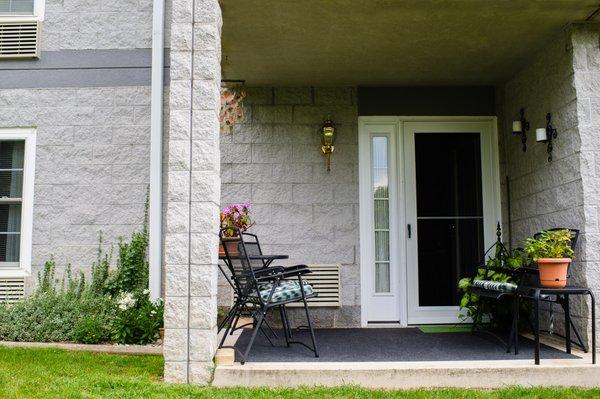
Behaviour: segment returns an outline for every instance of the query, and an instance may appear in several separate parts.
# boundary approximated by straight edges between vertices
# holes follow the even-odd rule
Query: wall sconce
[[[527,138],[526,132],[530,129],[530,123],[525,119],[524,115],[525,109],[521,107],[520,112],[520,120],[514,121],[512,125],[513,134],[517,135],[521,135],[522,149],[525,153],[527,148],[526,144]]]
[[[551,113],[547,113],[546,118],[546,128],[536,128],[536,142],[547,142],[548,163],[552,161],[553,140],[557,138],[557,131],[551,124]]]
[[[335,133],[335,128],[332,121],[329,119],[325,120],[321,129],[322,138],[321,141],[322,144],[321,149],[325,157],[327,170],[329,173],[330,169],[330,154],[334,151]]]

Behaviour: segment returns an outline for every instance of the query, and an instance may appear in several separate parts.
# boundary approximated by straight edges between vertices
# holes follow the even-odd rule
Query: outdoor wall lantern
[[[327,170],[329,173],[330,169],[330,154],[334,151],[335,133],[335,128],[332,121],[330,119],[326,119],[323,123],[321,130],[321,136],[322,134],[321,142],[322,146],[321,147],[322,152],[325,158]]]
[[[551,113],[547,113],[546,118],[546,128],[536,128],[536,142],[543,142],[547,143],[548,162],[552,162],[553,140],[557,138],[557,131],[551,124]]]
[[[517,135],[521,135],[522,149],[525,153],[527,148],[526,144],[527,138],[526,132],[530,129],[530,123],[525,119],[524,115],[525,109],[521,107],[520,112],[520,120],[513,121],[512,128],[513,134]]]

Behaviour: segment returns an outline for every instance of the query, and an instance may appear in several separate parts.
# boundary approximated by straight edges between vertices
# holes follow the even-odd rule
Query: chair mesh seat
[[[500,282],[488,280],[473,280],[473,287],[501,292],[515,292],[517,288],[516,284],[505,282]]]
[[[281,302],[299,298],[302,296],[299,282],[294,280],[281,280],[278,284],[271,298],[270,302]],[[260,297],[266,302],[268,299],[273,287],[273,283],[266,283],[262,284],[259,284]],[[312,286],[305,281],[303,281],[304,292],[305,296],[311,295],[314,293]]]

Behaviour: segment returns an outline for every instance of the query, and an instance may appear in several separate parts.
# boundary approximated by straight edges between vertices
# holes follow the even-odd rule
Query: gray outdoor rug
[[[315,331],[320,358],[315,358],[311,351],[301,345],[293,344],[287,349],[281,329],[276,331],[280,339],[271,339],[276,347],[271,347],[263,335],[259,333],[251,350],[248,361],[253,362],[350,362],[405,361],[448,361],[533,359],[533,341],[520,337],[519,342],[519,354],[507,353],[505,347],[494,337],[481,333],[473,334],[464,332],[442,333],[424,333],[417,328],[396,328],[392,329],[358,328],[356,329],[319,329]],[[574,359],[580,358],[542,344],[541,349],[541,359]],[[251,330],[245,330],[239,338],[235,346],[243,353],[251,336]],[[308,331],[294,331],[294,339],[310,344],[310,336]],[[236,350],[236,361],[240,360]]]

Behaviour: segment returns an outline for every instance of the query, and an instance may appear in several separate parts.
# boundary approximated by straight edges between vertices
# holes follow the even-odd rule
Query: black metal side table
[[[533,331],[535,339],[534,352],[536,365],[540,365],[540,331],[539,314],[540,302],[549,300],[545,299],[551,295],[556,295],[556,300],[550,302],[558,303],[562,306],[565,316],[565,330],[566,352],[571,354],[571,328],[572,324],[570,312],[569,299],[570,295],[589,295],[591,302],[591,307],[592,329],[591,333],[592,347],[592,363],[596,364],[596,335],[595,304],[595,298],[590,288],[580,287],[548,288],[532,286],[520,286],[517,291],[515,300],[516,300],[514,320],[515,326],[518,326],[518,315],[519,303],[521,299],[527,299],[532,301],[534,306],[533,312],[534,316]],[[517,342],[518,330],[514,338],[516,348]],[[578,330],[574,330],[579,339]]]

